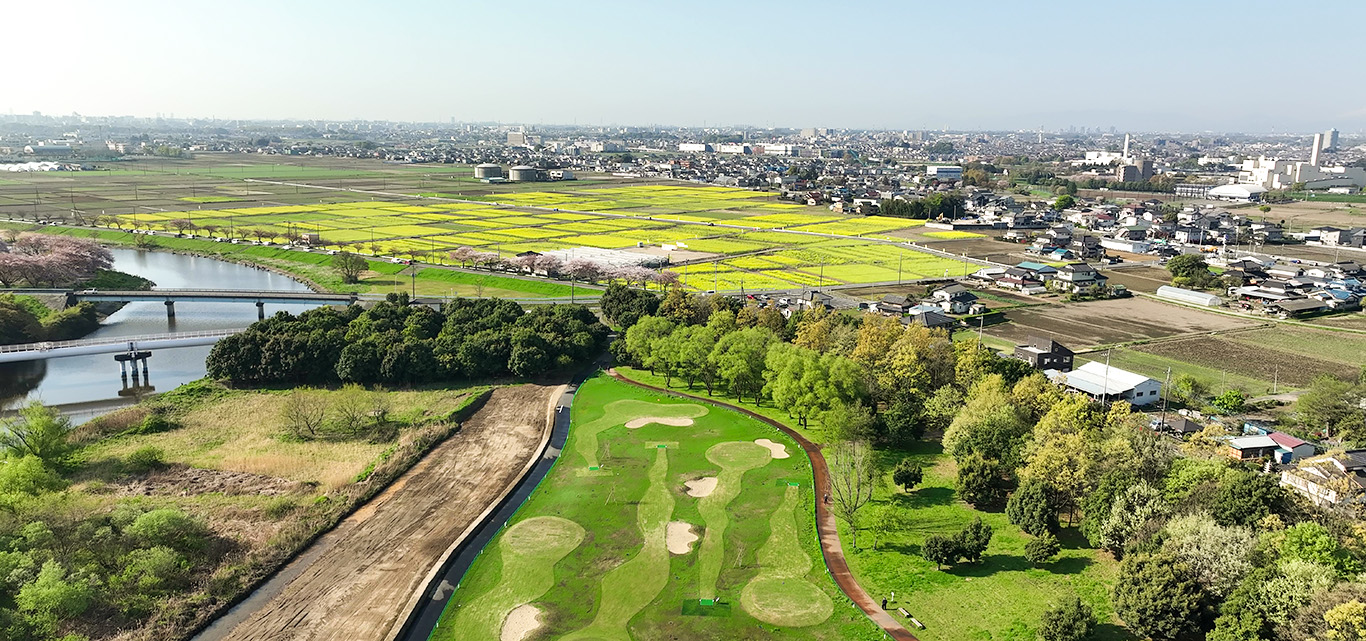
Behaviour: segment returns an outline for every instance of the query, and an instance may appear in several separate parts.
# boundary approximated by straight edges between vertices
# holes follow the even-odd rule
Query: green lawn
[[[676,639],[793,639],[870,641],[883,638],[879,630],[839,592],[822,565],[815,532],[811,469],[797,445],[767,425],[730,410],[643,390],[601,375],[583,383],[575,398],[569,442],[548,476],[472,566],[452,597],[432,639],[497,639],[507,615],[523,605],[538,608],[545,638],[610,641],[660,641]],[[669,522],[687,523],[700,538],[681,551],[668,549]],[[702,499],[689,494],[686,482],[718,476],[714,493]],[[786,446],[789,458],[775,458],[754,441],[763,437]],[[699,599],[720,598],[714,606]]]
[[[981,512],[956,499],[954,488],[956,467],[937,442],[926,442],[909,451],[882,451],[888,472],[867,511],[887,502],[903,507],[909,523],[908,528],[885,537],[874,551],[871,531],[861,530],[859,539],[863,549],[850,552],[847,528],[840,524],[848,563],[862,586],[878,601],[895,591],[897,599],[888,607],[903,607],[927,627],[914,633],[924,641],[968,641],[987,640],[1036,641],[1038,619],[1048,605],[1067,595],[1076,594],[1093,607],[1101,624],[1092,641],[1132,639],[1114,616],[1109,594],[1117,575],[1117,565],[1107,554],[1085,547],[1086,541],[1074,528],[1063,531],[1064,548],[1055,562],[1036,569],[1022,557],[1029,537],[999,512]],[[964,563],[942,572],[920,555],[920,544],[931,534],[951,535],[979,516],[995,530],[993,538],[980,564]],[[892,485],[889,468],[905,455],[919,461],[926,471],[924,483],[907,494]]]

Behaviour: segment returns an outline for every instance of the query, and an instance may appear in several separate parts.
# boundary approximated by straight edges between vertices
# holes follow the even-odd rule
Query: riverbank
[[[44,226],[3,220],[0,228],[49,234],[89,237],[108,245],[205,257],[261,268],[298,280],[316,292],[382,294],[403,291],[431,297],[466,296],[517,298],[568,297],[576,293],[589,298],[601,290],[598,286],[564,282],[536,277],[475,272],[444,265],[418,264],[411,265],[365,257],[366,267],[358,283],[345,283],[331,266],[333,255],[320,252],[259,245],[243,242],[237,244],[162,235],[147,235],[112,229],[66,226]]]

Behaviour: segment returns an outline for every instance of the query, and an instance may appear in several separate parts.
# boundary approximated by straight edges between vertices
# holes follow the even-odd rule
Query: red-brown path
[[[822,499],[830,490],[829,471],[819,446],[785,425],[748,409],[707,397],[698,396],[675,390],[666,389],[632,380],[619,374],[614,370],[608,370],[609,375],[625,383],[667,394],[689,398],[735,410],[772,426],[791,437],[803,448],[811,463],[814,477],[816,504],[816,523],[823,556],[829,572],[838,586],[872,621],[878,625],[893,639],[899,641],[920,641],[889,614],[856,582],[844,556],[837,532],[836,519]]]

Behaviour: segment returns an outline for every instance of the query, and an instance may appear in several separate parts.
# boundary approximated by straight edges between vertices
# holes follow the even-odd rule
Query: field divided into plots
[[[334,197],[307,204],[238,201],[247,195],[198,194],[178,198],[187,209],[142,207],[102,217],[104,225],[124,229],[145,229],[281,243],[302,234],[317,234],[323,246],[367,255],[404,257],[439,264],[449,263],[448,252],[464,246],[504,255],[584,247],[656,253],[685,250],[688,263],[707,258],[695,253],[714,254],[710,263],[673,267],[685,288],[723,291],[776,289],[906,280],[964,274],[966,264],[886,243],[884,234],[921,225],[917,220],[842,215],[823,209],[779,201],[771,193],[709,186],[640,184],[606,186],[591,184],[543,183],[542,188],[461,196],[476,201],[454,202],[442,196],[395,201],[376,200],[342,201]],[[330,179],[342,174],[341,170],[276,169],[288,180]],[[261,169],[202,170],[215,177],[272,175]]]

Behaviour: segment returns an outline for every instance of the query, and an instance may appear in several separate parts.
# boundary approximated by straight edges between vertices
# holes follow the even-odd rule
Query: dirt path
[[[828,569],[839,588],[876,624],[880,627],[895,641],[919,641],[916,637],[887,612],[882,610],[877,602],[857,583],[845,559],[837,531],[836,518],[825,503],[818,500],[816,507],[816,523],[823,556]],[[729,408],[761,421],[774,427],[794,439],[808,456],[813,468],[816,497],[824,496],[830,489],[829,471],[819,446],[779,422],[742,407],[719,401],[713,398],[696,396],[675,390],[662,388],[635,381],[620,375],[610,370],[608,374],[620,381],[639,387]]]
[[[520,478],[529,460],[534,457],[548,432],[547,404],[554,388],[532,385],[497,389],[484,407],[465,423],[462,430],[432,451],[391,486],[310,547],[307,552],[280,572],[286,583],[256,603],[256,594],[199,636],[196,641],[383,640],[406,613],[405,607],[449,546]],[[273,581],[257,592],[271,590]]]

